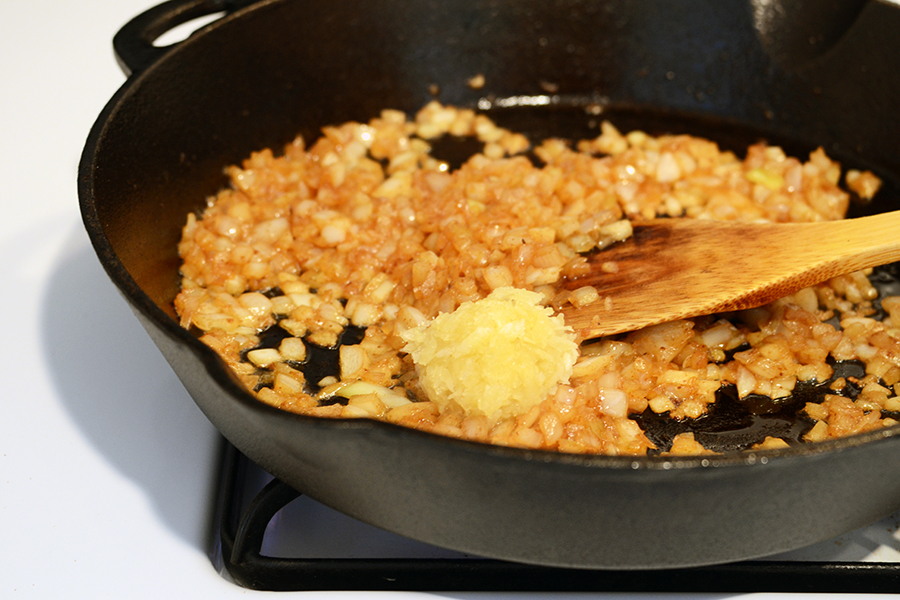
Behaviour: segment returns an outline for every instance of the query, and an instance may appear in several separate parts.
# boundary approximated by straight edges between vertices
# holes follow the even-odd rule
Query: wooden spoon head
[[[563,282],[563,287],[572,290],[591,285],[599,292],[600,300],[579,308],[568,303],[557,307],[582,339],[630,331],[658,323],[708,314],[751,308],[765,304],[841,273],[849,272],[857,265],[829,262],[829,247],[821,243],[823,234],[838,223],[785,224],[721,222],[684,219],[658,219],[635,226],[632,238],[606,249],[592,253],[589,258],[590,274]]]

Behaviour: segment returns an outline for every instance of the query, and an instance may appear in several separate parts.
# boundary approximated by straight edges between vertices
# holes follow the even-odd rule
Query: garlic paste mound
[[[482,300],[464,303],[452,313],[441,314],[432,321],[404,333],[405,349],[415,361],[421,384],[429,399],[443,406],[454,403],[469,414],[487,416],[492,422],[526,413],[556,390],[558,384],[567,383],[578,355],[575,334],[566,326],[562,316],[541,305],[542,296],[537,293],[515,288],[499,288]]]

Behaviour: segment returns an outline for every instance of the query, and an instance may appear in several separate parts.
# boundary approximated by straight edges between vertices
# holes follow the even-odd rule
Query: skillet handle
[[[154,41],[169,30],[194,19],[218,13],[228,14],[253,3],[259,0],[168,0],[136,16],[123,26],[114,37],[113,45],[117,60],[126,75],[142,71],[155,62],[173,46],[155,46]]]

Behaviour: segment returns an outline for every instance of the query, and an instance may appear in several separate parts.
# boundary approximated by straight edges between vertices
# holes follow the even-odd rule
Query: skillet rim
[[[900,424],[821,442],[805,443],[780,449],[732,451],[719,454],[696,456],[668,456],[581,454],[503,446],[449,437],[370,418],[352,419],[308,416],[279,409],[256,399],[234,376],[223,360],[209,347],[181,326],[146,294],[127,270],[110,243],[99,215],[94,190],[95,160],[102,147],[105,132],[124,100],[176,52],[195,43],[209,32],[247,12],[279,4],[283,0],[260,0],[226,15],[206,26],[184,41],[159,49],[158,56],[145,67],[129,75],[104,106],[91,128],[82,151],[78,171],[78,195],[83,224],[100,262],[107,274],[133,309],[137,310],[177,344],[188,349],[197,357],[214,384],[245,408],[270,417],[339,431],[348,429],[365,430],[421,439],[425,443],[446,444],[462,451],[481,454],[509,461],[567,465],[573,468],[611,470],[615,471],[684,470],[762,466],[839,452],[870,444],[887,443],[900,436]]]

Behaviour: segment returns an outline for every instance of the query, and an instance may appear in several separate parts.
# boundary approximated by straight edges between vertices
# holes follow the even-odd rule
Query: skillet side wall
[[[843,447],[839,453],[808,454],[786,458],[760,452],[754,464],[735,462],[701,467],[691,460],[657,464],[604,457],[594,461],[543,453],[526,453],[450,440],[436,441],[432,436],[397,426],[372,426],[373,422],[320,420],[284,414],[259,403],[231,402],[224,416],[221,404],[235,389],[210,382],[208,367],[178,341],[159,331],[137,313],[193,397],[233,444],[286,483],[344,513],[408,537],[481,556],[560,567],[616,569],[678,568],[743,560],[789,550],[822,541],[860,527],[895,510],[900,492],[900,463],[897,459],[897,438]]]
[[[258,405],[239,389],[204,348],[169,319],[178,285],[176,245],[186,216],[225,183],[221,167],[241,161],[254,149],[283,146],[298,132],[311,141],[322,125],[372,117],[385,107],[414,111],[430,99],[428,85],[438,84],[443,103],[472,106],[482,97],[543,96],[551,83],[559,96],[665,114],[700,114],[810,145],[821,144],[836,157],[854,156],[888,174],[900,173],[892,99],[900,97],[900,44],[895,37],[898,10],[872,2],[833,52],[795,70],[784,70],[764,52],[753,26],[749,4],[735,1],[675,2],[524,2],[520,0],[427,2],[326,2],[267,1],[237,14],[182,44],[126,84],[98,121],[92,162],[82,174],[88,190],[86,223],[105,267],[205,414],[238,448],[269,471],[313,497],[361,519],[424,541],[495,557],[547,564],[611,568],[684,566],[741,559],[802,546],[863,525],[895,510],[900,493],[896,438],[831,454],[774,459],[768,464],[683,469],[631,469],[610,461],[546,459],[452,442],[393,427],[298,418]],[[486,88],[472,91],[465,80],[484,73]]]

